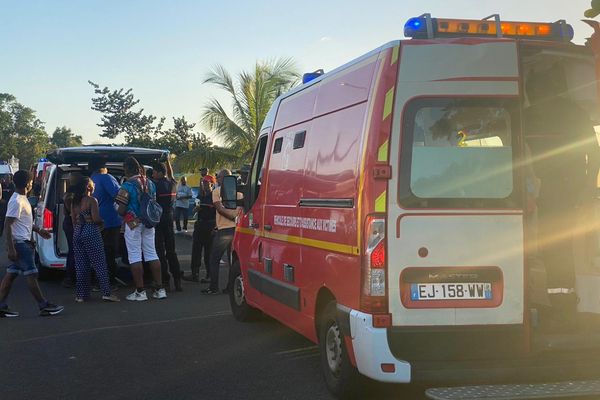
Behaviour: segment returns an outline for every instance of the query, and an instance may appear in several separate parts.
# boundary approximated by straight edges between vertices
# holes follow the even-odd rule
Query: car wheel
[[[236,259],[231,267],[233,272],[230,274],[229,291],[229,297],[231,310],[234,317],[237,321],[245,322],[254,319],[259,315],[259,311],[247,304],[245,296],[245,288],[243,278],[238,260]]]
[[[326,385],[329,391],[338,398],[345,399],[355,398],[360,395],[357,391],[359,386],[360,376],[356,368],[351,364],[347,350],[344,337],[340,330],[339,324],[336,317],[336,301],[331,301],[324,309],[320,317],[319,332],[319,345],[322,373],[323,373]]]

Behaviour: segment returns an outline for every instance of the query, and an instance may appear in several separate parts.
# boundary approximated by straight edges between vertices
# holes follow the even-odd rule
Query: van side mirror
[[[223,206],[227,209],[237,209],[237,177],[230,175],[223,177],[222,183],[220,191],[221,198]]]

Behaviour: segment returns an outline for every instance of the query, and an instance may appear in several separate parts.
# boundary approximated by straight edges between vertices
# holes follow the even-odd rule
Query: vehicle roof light
[[[406,37],[419,39],[441,37],[461,37],[465,36],[526,38],[539,40],[572,41],[574,34],[573,27],[562,21],[551,23],[503,21],[496,16],[496,21],[487,19],[481,20],[451,19],[432,18],[427,14],[418,17],[409,19],[405,24],[404,33]]]

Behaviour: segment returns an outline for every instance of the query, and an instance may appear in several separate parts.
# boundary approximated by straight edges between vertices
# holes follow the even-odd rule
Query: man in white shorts
[[[119,214],[123,217],[125,224],[125,239],[129,261],[136,290],[125,298],[131,301],[144,301],[148,300],[143,281],[143,260],[149,264],[155,284],[155,288],[152,297],[156,299],[163,299],[167,297],[166,292],[162,284],[161,265],[155,246],[155,229],[146,227],[141,221],[140,197],[142,192],[146,192],[155,198],[156,190],[154,183],[141,174],[142,169],[135,158],[129,156],[124,163],[124,171],[127,178],[120,189],[116,199]]]

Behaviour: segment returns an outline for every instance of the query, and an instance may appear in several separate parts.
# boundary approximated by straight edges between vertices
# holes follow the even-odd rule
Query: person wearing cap
[[[102,159],[92,159],[89,164],[89,169],[91,173],[91,179],[94,185],[93,197],[98,201],[100,216],[104,222],[103,227],[102,234],[104,249],[106,256],[109,277],[112,285],[116,285],[116,277],[118,268],[116,260],[120,242],[120,232],[122,224],[122,220],[117,211],[115,204],[115,200],[119,191],[120,186],[116,179],[109,173],[106,165],[106,161]]]

